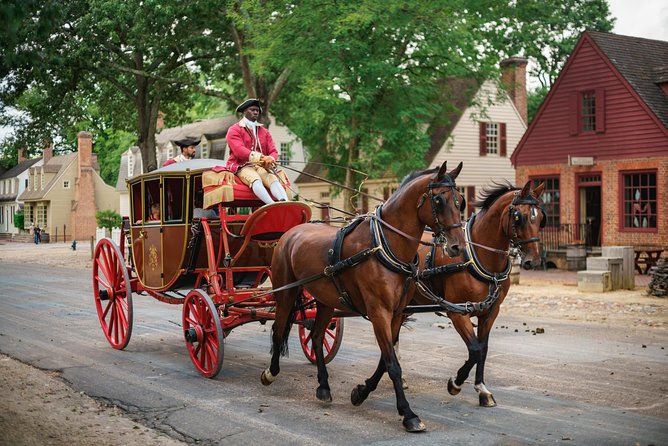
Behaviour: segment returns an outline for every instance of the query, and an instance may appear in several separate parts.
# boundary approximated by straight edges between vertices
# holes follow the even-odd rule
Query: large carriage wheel
[[[111,346],[116,349],[124,349],[129,342],[132,330],[133,319],[132,300],[132,291],[129,277],[123,256],[117,245],[110,238],[103,238],[97,245],[94,253],[93,274],[93,291],[98,317],[104,333]]]
[[[296,319],[299,324],[299,336],[302,349],[307,359],[314,364],[316,363],[315,352],[312,346],[311,337],[311,329],[313,328],[317,311],[314,303],[310,303],[304,312],[298,311]],[[344,328],[344,320],[341,318],[332,318],[325,332],[323,350],[325,363],[329,363],[336,355],[341,345]],[[302,299],[303,303],[312,302],[313,298],[305,290]],[[306,318],[304,320],[303,313]]]
[[[187,294],[183,309],[183,326],[186,343],[191,360],[200,373],[207,378],[213,378],[218,374],[222,366],[224,351],[224,338],[220,318],[217,310],[209,296],[200,289],[194,289]]]

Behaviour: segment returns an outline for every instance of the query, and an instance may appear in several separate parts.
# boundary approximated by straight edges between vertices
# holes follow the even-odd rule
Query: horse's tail
[[[282,356],[289,356],[289,350],[288,345],[289,335],[292,327],[295,321],[297,312],[300,311],[300,303],[301,299],[295,298],[292,311],[290,311],[284,330],[281,343],[279,347],[279,354]],[[301,286],[295,296],[301,296],[302,292]],[[275,323],[272,327],[272,337],[276,327]],[[271,354],[273,355],[274,351],[274,345],[272,342]]]

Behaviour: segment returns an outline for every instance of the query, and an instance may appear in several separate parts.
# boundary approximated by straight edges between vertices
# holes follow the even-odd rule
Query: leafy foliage
[[[20,229],[24,229],[25,219],[23,211],[19,211],[15,213],[14,212],[13,221],[14,227]]]
[[[110,231],[114,228],[120,228],[122,223],[122,217],[116,212],[112,210],[101,210],[96,212],[96,216],[97,226],[101,228],[109,229]]]

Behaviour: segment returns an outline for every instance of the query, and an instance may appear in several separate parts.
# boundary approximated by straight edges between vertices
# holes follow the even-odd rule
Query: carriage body
[[[273,309],[275,305],[271,291],[271,263],[274,247],[281,235],[289,229],[310,219],[310,207],[303,202],[293,201],[266,205],[257,199],[251,190],[220,168],[222,161],[208,159],[173,164],[133,178],[127,181],[130,198],[130,215],[124,217],[120,246],[108,239],[100,240],[94,255],[93,276],[94,293],[99,318],[106,337],[114,348],[122,349],[128,344],[132,328],[132,293],[148,295],[160,301],[171,304],[184,304],[183,329],[191,358],[200,373],[208,377],[216,376],[222,364],[222,341],[234,327],[253,321],[265,322],[274,318]],[[305,321],[314,317],[315,306],[304,296],[305,305],[298,317]],[[311,360],[312,350],[308,344],[309,334],[301,327],[300,334],[305,355]],[[342,333],[336,324],[336,348],[331,356],[336,354]],[[157,206],[160,216],[150,213]],[[227,188],[226,193],[218,193],[221,187]]]

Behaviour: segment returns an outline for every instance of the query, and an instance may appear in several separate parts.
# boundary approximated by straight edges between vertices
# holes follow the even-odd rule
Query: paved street
[[[402,338],[402,364],[410,384],[407,395],[413,407],[427,425],[428,433],[413,436],[404,432],[394,406],[394,392],[386,378],[375,393],[358,409],[349,403],[350,390],[370,374],[379,356],[369,324],[361,319],[347,319],[343,347],[329,367],[334,402],[328,406],[315,400],[315,368],[306,362],[294,338],[278,379],[270,388],[259,384],[259,375],[269,361],[269,326],[253,324],[238,328],[227,338],[223,370],[215,381],[200,377],[190,362],[180,332],[180,307],[161,303],[145,296],[134,295],[135,323],[131,342],[124,352],[111,349],[102,335],[92,301],[90,271],[44,265],[36,275],[33,265],[4,262],[0,274],[0,351],[45,370],[62,370],[62,378],[75,389],[122,407],[132,418],[182,441],[204,444],[256,444],[265,440],[278,444],[471,444],[540,444],[566,441],[570,444],[662,444],[668,430],[667,389],[668,337],[665,328],[622,328],[517,315],[500,316],[492,335],[486,380],[500,405],[494,409],[479,408],[473,386],[467,383],[459,397],[449,396],[444,384],[465,359],[465,347],[447,320],[433,315],[420,315]],[[545,334],[533,335],[536,326],[545,329]]]

